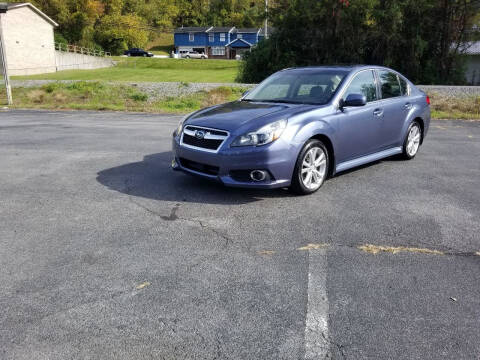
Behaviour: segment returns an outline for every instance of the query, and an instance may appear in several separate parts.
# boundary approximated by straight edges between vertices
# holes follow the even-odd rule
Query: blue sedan
[[[430,101],[427,95],[416,87],[401,74],[389,68],[374,66],[333,67],[312,67],[287,69],[273,74],[256,87],[244,95],[240,100],[203,109],[185,117],[173,134],[173,169],[220,181],[227,186],[253,188],[268,188],[289,187],[296,193],[309,194],[319,189],[327,178],[339,172],[400,153],[406,159],[414,158],[428,131],[430,120]]]

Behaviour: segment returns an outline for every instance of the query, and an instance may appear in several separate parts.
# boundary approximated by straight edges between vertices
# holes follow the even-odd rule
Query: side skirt
[[[359,166],[375,161],[391,156],[402,153],[402,147],[395,147],[389,149],[358,158],[341,163],[336,166],[336,173],[350,169]]]

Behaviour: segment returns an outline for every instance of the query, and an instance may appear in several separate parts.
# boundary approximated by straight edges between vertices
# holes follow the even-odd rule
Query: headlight
[[[264,145],[272,142],[276,140],[280,137],[287,125],[287,120],[280,120],[275,122],[274,122],[267,125],[254,132],[247,133],[238,137],[233,141],[231,145],[232,147],[247,146],[252,146]]]
[[[177,127],[174,133],[174,136],[179,136],[181,133],[183,129],[183,126],[184,122],[194,113],[190,113],[182,118]]]

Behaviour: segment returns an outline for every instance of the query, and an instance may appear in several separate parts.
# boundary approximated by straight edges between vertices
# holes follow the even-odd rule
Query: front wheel
[[[297,160],[292,178],[291,189],[295,193],[303,195],[310,194],[318,190],[322,186],[328,175],[329,161],[328,151],[324,144],[320,140],[312,139],[307,142],[302,149]]]
[[[420,144],[422,136],[422,131],[418,121],[414,120],[410,125],[408,129],[406,137],[404,141],[403,148],[403,157],[408,160],[413,159],[416,155],[418,151]]]

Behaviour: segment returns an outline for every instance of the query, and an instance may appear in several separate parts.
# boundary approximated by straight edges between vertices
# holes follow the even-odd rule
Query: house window
[[[225,34],[226,33],[220,33],[220,40],[221,42],[225,42],[225,37],[226,39]]]
[[[225,47],[212,47],[212,55],[217,56],[224,56],[225,54]]]
[[[194,33],[189,33],[189,41],[192,42],[194,41]]]
[[[244,38],[243,37],[243,35],[241,34],[237,34],[237,38],[240,39]]]
[[[214,33],[210,33],[209,36],[209,42],[214,42]]]

